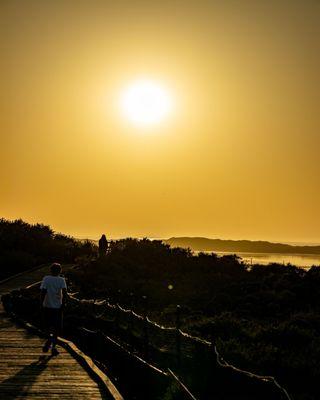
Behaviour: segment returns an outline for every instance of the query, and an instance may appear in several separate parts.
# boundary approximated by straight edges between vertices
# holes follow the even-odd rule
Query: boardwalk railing
[[[143,355],[144,359],[153,364],[164,372],[174,376],[178,379],[170,368],[180,371],[185,375],[186,370],[193,370],[200,367],[203,371],[203,363],[210,368],[215,364],[221,367],[258,381],[269,384],[278,389],[281,398],[291,400],[289,395],[285,388],[280,385],[274,377],[270,376],[263,376],[239,369],[225,361],[218,351],[216,346],[213,342],[188,334],[180,329],[181,323],[181,307],[177,304],[176,313],[176,325],[173,327],[168,327],[160,324],[149,319],[148,315],[141,315],[130,309],[125,308],[118,304],[112,304],[106,300],[93,300],[79,299],[75,296],[71,294],[70,298],[74,305],[87,308],[87,312],[102,323],[110,334],[113,330],[119,339],[124,338],[124,342],[122,344],[132,351]],[[190,391],[190,399],[193,396]]]
[[[176,326],[167,327],[153,321],[146,315],[141,315],[130,309],[125,308],[118,304],[112,304],[108,301],[80,299],[74,295],[70,295],[66,323],[82,343],[87,351],[95,351],[98,359],[110,358],[110,354],[114,355],[113,360],[115,364],[125,352],[129,365],[134,358],[137,368],[148,368],[151,373],[157,375],[160,383],[162,377],[173,379],[184,393],[186,399],[204,399],[219,398],[219,394],[229,394],[228,399],[238,399],[244,392],[248,399],[252,398],[280,400],[291,400],[286,390],[271,376],[261,376],[237,368],[225,361],[218,351],[214,343],[184,332],[180,328],[180,306],[176,312]],[[25,291],[11,296],[11,307],[15,310],[26,310],[26,301],[33,301],[27,297]],[[124,363],[120,362],[119,369],[124,369]]]

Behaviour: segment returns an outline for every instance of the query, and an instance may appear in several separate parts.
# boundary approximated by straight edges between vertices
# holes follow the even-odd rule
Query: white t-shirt
[[[47,291],[46,295],[43,302],[43,307],[54,308],[56,309],[61,307],[62,303],[62,289],[67,289],[66,283],[64,278],[60,276],[55,276],[49,275],[44,277],[41,284],[40,289],[46,289]]]

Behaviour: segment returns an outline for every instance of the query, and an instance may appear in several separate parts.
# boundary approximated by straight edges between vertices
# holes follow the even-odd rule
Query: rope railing
[[[73,294],[69,295],[70,299],[79,304],[88,305],[91,307],[91,312],[94,318],[99,319],[106,315],[108,311],[114,311],[118,312],[118,321],[116,318],[111,321],[120,324],[120,313],[134,317],[137,322],[143,323],[145,330],[151,329],[155,330],[155,335],[149,335],[144,332],[144,339],[147,341],[146,346],[151,346],[150,339],[156,341],[158,331],[174,334],[171,338],[167,337],[168,341],[167,343],[162,343],[161,350],[162,352],[169,351],[169,348],[175,346],[176,357],[179,363],[181,360],[181,338],[189,341],[189,347],[197,344],[204,346],[209,352],[213,349],[216,359],[217,364],[223,368],[232,370],[247,377],[256,379],[273,384],[279,389],[287,400],[292,400],[287,391],[273,376],[265,376],[256,374],[236,367],[225,361],[218,351],[216,345],[212,342],[199,337],[195,336],[183,331],[179,328],[180,322],[178,319],[176,327],[170,326],[165,326],[157,322],[153,321],[147,316],[143,316],[130,309],[125,308],[117,303],[113,304],[106,300],[79,299]],[[97,306],[104,309],[98,315],[93,309]],[[163,369],[158,367],[163,373],[168,374]],[[180,312],[177,315],[179,320]]]
[[[113,342],[116,346],[120,347],[122,351],[126,352],[128,354],[132,357],[134,357],[139,360],[139,362],[144,364],[159,374],[168,378],[173,379],[180,389],[186,395],[188,399],[194,400],[198,400],[191,392],[190,390],[174,372],[169,368],[166,371],[158,367],[151,364],[142,358],[132,353],[126,348],[120,345],[119,343]],[[96,335],[100,334],[105,341],[113,340],[102,332],[100,332],[83,327],[81,327],[81,331],[82,330],[91,334],[92,335]]]
[[[165,326],[152,320],[146,315],[141,315],[130,309],[117,304],[111,304],[108,300],[85,299],[79,299],[74,293],[69,295],[69,305],[66,317],[70,318],[69,326],[79,332],[84,348],[92,348],[92,352],[101,352],[106,355],[109,350],[113,353],[112,346],[118,348],[117,355],[121,351],[126,352],[127,356],[137,360],[162,375],[174,380],[183,391],[187,390],[186,396],[193,399],[192,391],[201,397],[201,391],[197,385],[203,382],[203,373],[207,376],[207,390],[225,390],[222,382],[235,380],[241,382],[240,391],[253,386],[258,394],[271,391],[274,395],[261,397],[268,398],[292,400],[288,393],[273,376],[262,376],[236,367],[225,361],[218,351],[215,343],[183,331],[180,327],[180,307],[177,308],[177,315],[176,326]],[[26,298],[24,294],[16,293],[10,303],[19,309],[26,310]],[[215,375],[215,385],[212,387],[212,379]],[[180,378],[177,382],[178,376],[183,377],[184,383]],[[233,391],[232,384],[227,389]],[[267,388],[260,385],[267,383]],[[174,371],[175,379],[170,371]],[[28,311],[33,307],[27,307]],[[223,379],[219,382],[219,376]]]
[[[169,367],[168,372],[178,384],[182,390],[186,393],[191,400],[197,400],[195,396],[193,395],[189,389],[181,380]]]
[[[251,378],[256,378],[273,383],[281,390],[288,400],[292,400],[287,391],[284,387],[281,386],[273,376],[264,376],[255,374],[245,370],[240,369],[230,364],[223,359],[219,353],[216,347],[217,346],[214,346],[214,350],[216,355],[218,364],[222,367],[230,368],[231,369],[235,371],[246,375]]]

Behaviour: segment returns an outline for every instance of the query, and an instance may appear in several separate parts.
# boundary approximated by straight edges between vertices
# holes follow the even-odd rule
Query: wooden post
[[[147,361],[149,358],[149,341],[148,330],[147,311],[147,296],[143,296],[144,306],[144,328],[143,326],[144,334],[144,356]]]
[[[92,308],[91,312],[91,316],[90,317],[94,319],[95,317],[95,304],[96,300],[97,299],[93,298],[92,307],[90,308]]]
[[[128,324],[128,331],[129,339],[131,347],[132,350],[134,346],[133,333],[133,326],[134,318],[132,310],[133,310],[133,297],[134,295],[131,291],[130,293],[130,303],[129,301],[130,307],[130,314]]]
[[[115,322],[116,328],[116,334],[119,339],[120,333],[120,314],[119,303],[121,292],[120,288],[117,292],[117,300],[115,304],[116,308]]]
[[[177,305],[176,308],[176,354],[177,366],[180,367],[181,361],[181,336],[180,332],[181,322],[181,309],[180,305]]]

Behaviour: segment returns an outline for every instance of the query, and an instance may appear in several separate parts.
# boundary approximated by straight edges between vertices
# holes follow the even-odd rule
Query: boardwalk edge
[[[94,376],[96,381],[103,384],[111,395],[114,400],[124,400],[122,396],[112,382],[108,376],[95,364],[93,360],[79,349],[73,342],[63,338],[59,337],[58,339],[58,343],[65,348],[79,361],[82,366]]]
[[[97,383],[102,385],[110,396],[112,400],[124,400],[123,396],[119,392],[108,376],[95,364],[93,360],[79,349],[73,342],[58,336],[58,343],[73,355],[83,367],[91,376]],[[28,322],[27,322],[20,317],[13,313],[10,313],[10,317],[17,323],[22,326],[26,329],[35,333],[40,337],[45,337],[44,333],[38,328]]]

